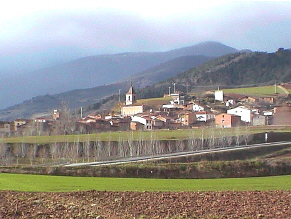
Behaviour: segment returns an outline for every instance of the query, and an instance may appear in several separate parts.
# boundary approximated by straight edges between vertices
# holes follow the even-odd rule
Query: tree
[[[56,130],[57,134],[63,134],[65,135],[74,133],[74,132],[76,129],[76,124],[77,120],[75,116],[71,113],[68,103],[63,101],[62,104],[61,111],[60,109],[60,114],[59,118],[57,118],[55,122],[56,126]]]

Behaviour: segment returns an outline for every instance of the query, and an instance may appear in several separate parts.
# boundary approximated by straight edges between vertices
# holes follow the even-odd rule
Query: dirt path
[[[289,93],[289,91],[285,88],[282,86],[278,85],[277,87],[281,89],[281,91],[282,89],[284,93],[288,95]]]
[[[275,191],[261,192],[257,191],[249,192],[140,192],[103,192],[95,191],[60,193],[40,193],[22,192],[0,191],[0,218],[82,218],[167,218],[267,218],[291,218],[291,191]]]

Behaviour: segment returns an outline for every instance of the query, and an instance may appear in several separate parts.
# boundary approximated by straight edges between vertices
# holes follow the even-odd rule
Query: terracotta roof
[[[201,111],[197,112],[193,112],[196,114],[207,114],[207,112],[205,111]]]

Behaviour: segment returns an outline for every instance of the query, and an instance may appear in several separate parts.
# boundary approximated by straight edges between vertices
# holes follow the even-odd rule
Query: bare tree
[[[72,113],[67,102],[62,102],[62,106],[60,111],[60,115],[58,119],[54,122],[56,123],[57,134],[73,134],[76,128],[76,123],[77,119],[76,118]]]

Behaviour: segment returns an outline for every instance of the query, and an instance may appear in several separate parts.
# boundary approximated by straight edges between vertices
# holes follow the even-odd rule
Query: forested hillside
[[[242,86],[265,85],[274,83],[287,82],[291,81],[291,50],[280,49],[274,53],[255,52],[253,53],[242,53],[230,54],[210,61],[200,66],[188,70],[176,76],[161,83],[158,83],[152,86],[139,90],[139,94],[141,98],[152,97],[158,97],[168,92],[168,88],[171,86],[173,87],[172,83],[176,83],[176,89],[186,91],[187,87],[190,92],[198,88],[202,89],[205,88],[221,86],[229,87]]]

